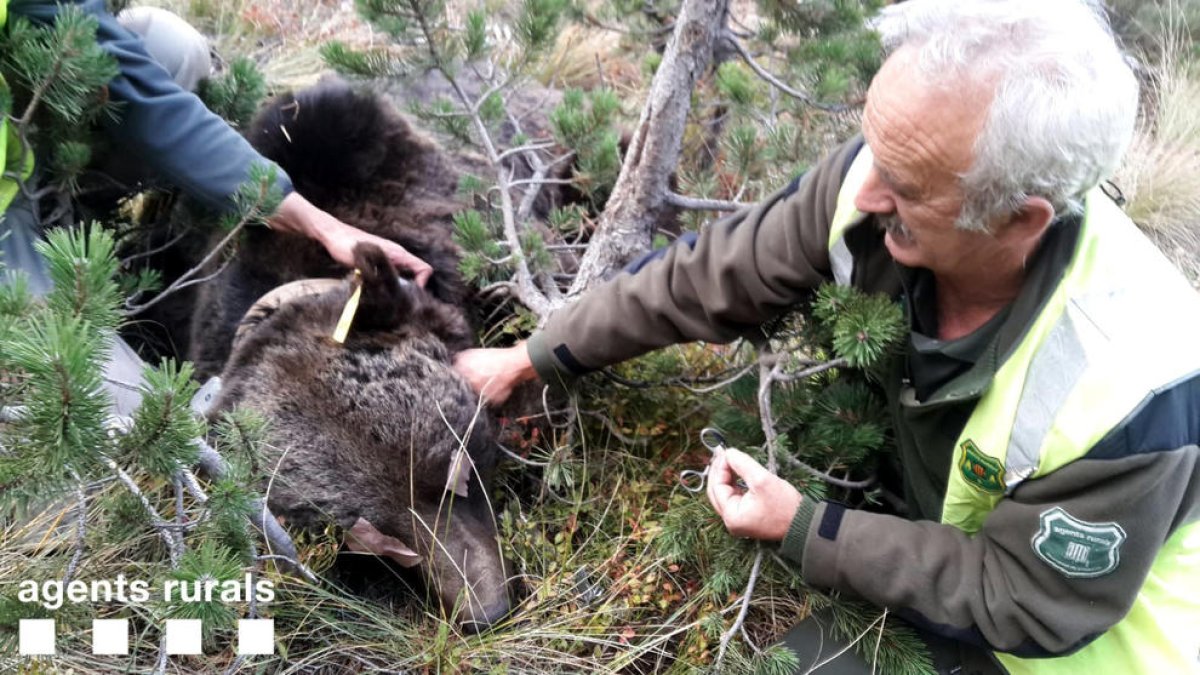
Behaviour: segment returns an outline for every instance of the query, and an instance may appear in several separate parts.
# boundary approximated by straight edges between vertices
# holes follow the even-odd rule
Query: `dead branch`
[[[100,460],[117,476],[120,481],[140,502],[145,512],[150,516],[152,525],[167,545],[172,567],[177,567],[183,554],[182,534],[162,526],[165,521],[129,474],[122,469],[110,458],[100,454]]]
[[[667,203],[680,208],[690,210],[717,211],[730,212],[735,211],[750,205],[742,202],[710,199],[689,197],[672,192],[667,192],[666,198]]]
[[[814,365],[798,372],[792,373],[779,372],[774,377],[777,382],[785,383],[808,378],[831,369],[845,367],[848,365],[848,361],[845,357],[840,357],[827,362]]]
[[[76,536],[73,546],[73,550],[62,583],[65,588],[73,577],[82,558],[86,540],[87,526],[87,498],[82,479],[75,470],[71,468],[70,472],[76,483],[76,496],[77,500],[76,515]]]
[[[131,318],[151,308],[173,293],[195,283],[199,283],[220,274],[224,269],[225,265],[221,266],[216,272],[198,280],[192,281],[194,277],[212,261],[244,228],[251,220],[250,216],[244,216],[228,234],[220,240],[214,248],[195,266],[187,271],[167,288],[145,303],[138,305],[126,305],[126,315]]]
[[[734,635],[741,631],[748,613],[750,601],[759,576],[763,554],[763,550],[760,543],[753,563],[746,589],[739,601],[740,608],[732,626],[722,635],[719,645],[717,657],[715,661],[715,671],[720,673],[722,663],[728,646]]]
[[[189,226],[182,228],[180,233],[171,239],[166,243],[146,251],[133,254],[125,258],[121,259],[120,264],[123,266],[127,266],[134,261],[143,258],[149,257],[162,252],[168,249],[176,244],[180,241],[193,229]]]

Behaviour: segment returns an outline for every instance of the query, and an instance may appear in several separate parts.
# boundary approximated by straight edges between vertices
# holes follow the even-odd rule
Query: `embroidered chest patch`
[[[1005,468],[997,459],[982,452],[974,442],[969,439],[960,444],[961,454],[958,464],[962,476],[969,484],[986,493],[999,495],[1005,491]]]
[[[1032,541],[1033,550],[1041,559],[1067,577],[1078,578],[1093,578],[1111,573],[1119,564],[1119,550],[1126,537],[1124,530],[1116,523],[1089,523],[1075,518],[1060,507],[1054,507],[1041,513],[1039,519],[1039,529]]]

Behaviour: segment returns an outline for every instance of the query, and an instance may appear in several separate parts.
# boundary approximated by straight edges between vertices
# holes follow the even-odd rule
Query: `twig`
[[[78,501],[76,512],[76,535],[72,555],[62,582],[64,589],[74,576],[82,557],[86,539],[87,499],[82,480],[74,469],[70,469],[71,474],[77,483],[76,494]]]
[[[167,544],[172,566],[177,567],[183,552],[183,545],[176,534],[168,528],[162,527],[161,523],[166,522],[150,502],[133,479],[110,458],[99,454],[101,461],[115,473],[118,478],[133,495],[138,498],[144,509],[151,517],[152,524]]]
[[[568,408],[564,411],[567,413],[565,422],[555,423],[549,407],[548,397],[550,389],[550,385],[544,385],[542,389],[541,396],[542,407],[547,423],[554,429],[561,429],[570,428],[576,419],[575,408]]]
[[[165,630],[159,642],[159,657],[155,668],[153,672],[156,675],[161,675],[165,674],[167,665],[167,656],[168,656]]]
[[[614,422],[607,416],[598,412],[588,411],[581,411],[586,414],[599,420],[603,423],[609,433],[625,445],[635,445],[639,443],[645,443],[645,439],[640,439],[634,438],[625,434],[619,430]]]
[[[782,383],[785,383],[808,378],[831,369],[845,367],[848,365],[848,360],[843,357],[839,357],[828,362],[815,365],[794,373],[789,373],[781,372],[774,375],[775,380]]]
[[[514,282],[508,281],[497,281],[486,286],[478,291],[483,295],[488,295],[502,291],[510,293],[514,293],[518,287]]]
[[[502,161],[514,155],[523,153],[551,149],[557,144],[553,141],[545,141],[543,142],[533,142],[507,149],[497,155],[497,159]]]
[[[149,250],[133,254],[120,260],[121,266],[127,266],[132,262],[139,259],[152,256],[165,250],[175,245],[187,235],[192,228],[190,227],[184,227],[180,233],[164,244]]]
[[[208,265],[244,228],[251,221],[250,217],[243,217],[233,229],[195,266],[186,272],[167,288],[150,300],[140,305],[127,306],[126,315],[130,317],[135,316],[151,308],[173,293],[185,287],[192,285],[191,281],[199,271]],[[212,278],[221,273],[229,263],[225,262],[216,272],[196,281],[198,283]]]
[[[737,381],[754,370],[755,364],[728,368],[713,375],[692,378],[676,377],[654,382],[642,380],[633,380],[616,374],[610,369],[604,369],[600,371],[603,376],[615,383],[629,388],[644,389],[656,387],[675,387],[682,388],[694,393],[708,393],[727,386]]]
[[[508,457],[524,465],[539,468],[545,468],[550,466],[550,462],[537,462],[524,458],[510,450],[504,444],[496,443],[497,447]]]
[[[738,633],[744,624],[749,608],[750,600],[757,582],[763,557],[763,550],[760,544],[753,563],[746,589],[740,600],[740,608],[733,624],[722,636],[719,645],[718,654],[714,664],[715,670],[720,673],[725,654],[732,637]]]
[[[184,493],[183,482],[177,472],[172,481],[175,493],[176,509],[176,516],[175,521],[178,528],[182,531],[186,525],[186,518],[184,508]]]
[[[598,52],[595,52],[594,55],[598,78],[600,87],[607,89],[609,85],[605,76],[600,57]]]
[[[74,58],[78,53],[73,50],[65,50],[58,54],[47,77],[41,81],[31,94],[29,102],[21,118],[14,120],[17,127],[24,128],[30,123],[42,99],[58,78],[67,59]],[[23,165],[25,161],[23,155],[17,166]]]
[[[772,474],[776,474],[778,470],[777,455],[777,434],[773,417],[772,402],[772,391],[774,382],[782,367],[782,362],[778,362],[773,359],[774,354],[769,345],[764,345],[760,352],[760,363],[759,368],[760,378],[758,396],[761,424],[763,430],[768,458],[766,467]]]
[[[847,489],[864,489],[871,486],[877,481],[874,475],[862,480],[854,481],[835,477],[830,474],[820,470],[788,454],[784,454],[783,458],[791,466],[802,470],[823,481],[833,485]]]
[[[572,185],[574,181],[567,179],[535,178],[525,179],[511,180],[507,182],[507,187],[516,187],[528,185]]]
[[[852,106],[845,104],[831,104],[817,101],[810,96],[788,86],[756,62],[748,50],[736,36],[727,30],[722,37],[731,43],[740,56],[757,75],[785,94],[815,108],[829,112],[841,112],[851,109]]]
[[[759,403],[764,433],[767,439],[768,457],[768,467],[773,473],[777,471],[775,433],[770,404],[771,386],[774,382],[787,382],[809,377],[833,368],[847,365],[845,358],[839,358],[825,363],[816,365],[796,373],[786,374],[781,372],[783,361],[778,361],[760,380]],[[792,466],[803,470],[824,482],[847,489],[865,489],[876,481],[875,475],[863,480],[855,481],[834,477],[786,453],[782,456]],[[764,359],[770,353],[764,348]]]
[[[878,656],[883,634],[886,624],[886,619],[888,612],[888,608],[885,607],[883,613],[880,618],[880,626],[873,653],[871,667],[872,665],[872,675],[874,675],[878,661]]]
[[[192,471],[183,467],[177,474],[183,485],[198,503],[203,504],[207,503],[208,498]]]
[[[829,657],[813,665],[809,670],[805,671],[805,675],[808,675],[817,671],[838,658],[849,650],[860,641],[865,638],[866,634],[872,630],[877,622],[878,624],[886,618],[888,610],[885,608],[883,613],[863,630],[854,640]]]
[[[668,191],[665,196],[666,201],[670,204],[683,209],[732,212],[750,205],[742,202],[710,199],[689,197],[674,192]]]

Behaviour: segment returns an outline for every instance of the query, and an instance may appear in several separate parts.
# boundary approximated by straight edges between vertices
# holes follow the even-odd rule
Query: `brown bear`
[[[469,386],[451,368],[452,355],[473,343],[471,332],[460,310],[399,277],[378,247],[361,244],[355,251],[357,272],[350,280],[323,279],[297,281],[274,290],[252,306],[238,326],[213,414],[238,406],[256,411],[269,421],[267,501],[273,513],[291,527],[320,532],[333,523],[343,529],[349,549],[377,553],[421,570],[448,615],[454,615],[468,631],[487,627],[509,612],[506,576],[488,496],[497,455],[494,424]],[[342,344],[333,337],[356,285],[361,285],[361,297]]]

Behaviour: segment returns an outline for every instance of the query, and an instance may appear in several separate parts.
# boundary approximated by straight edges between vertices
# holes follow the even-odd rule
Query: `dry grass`
[[[380,40],[373,29],[357,16],[352,3],[339,0],[145,0],[134,4],[164,7],[184,17],[208,37],[219,55],[226,59],[238,56],[247,56],[255,60],[273,88],[298,88],[314,84],[328,69],[319,56],[319,46],[334,39],[358,45],[371,45]]]
[[[1196,285],[1200,288],[1200,114],[1200,73],[1195,62],[1187,56],[1192,42],[1172,30],[1166,30],[1159,61],[1151,67],[1146,103],[1132,143],[1116,180],[1128,199],[1127,214],[1157,242],[1162,249]]]
[[[569,24],[561,33],[553,49],[541,63],[533,74],[536,80],[545,86],[563,89],[568,88],[592,89],[602,85],[608,85],[623,91],[635,91],[644,89],[640,67],[619,55],[620,34],[614,31]]]

